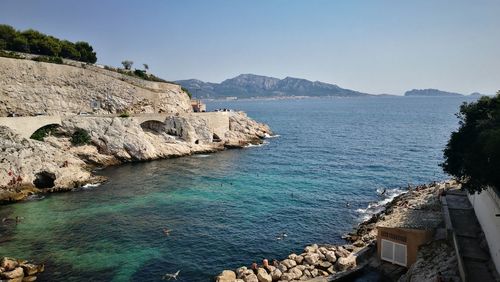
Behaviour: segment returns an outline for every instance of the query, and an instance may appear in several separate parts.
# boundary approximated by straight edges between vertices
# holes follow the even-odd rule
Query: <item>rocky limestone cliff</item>
[[[45,181],[53,180],[52,188],[65,187],[72,188],[82,183],[92,182],[93,178],[89,171],[85,169],[85,162],[78,158],[73,154],[69,154],[64,150],[39,141],[25,139],[16,134],[6,127],[0,126],[0,148],[2,149],[0,157],[0,201],[14,201],[24,199],[29,195],[40,191],[35,186],[36,180]]]
[[[94,66],[68,61],[63,65],[36,62],[29,60],[0,58],[0,117],[13,113],[20,115],[35,115],[39,113],[61,116],[61,124],[41,141],[24,138],[16,132],[15,123],[9,123],[13,128],[0,126],[0,202],[9,202],[22,200],[33,194],[67,190],[104,180],[91,172],[94,167],[103,167],[127,162],[142,161],[219,151],[224,149],[262,143],[262,139],[272,134],[268,126],[256,122],[240,112],[212,113],[193,113],[189,98],[178,85],[146,81]],[[71,137],[75,132],[84,130],[90,137],[88,144],[77,146],[72,144]],[[112,113],[128,112],[131,117],[117,117]],[[90,107],[93,102],[100,104],[97,108]],[[93,113],[90,115],[77,115],[82,112]],[[17,117],[6,117],[13,120]]]
[[[0,112],[0,116],[6,116],[10,113],[21,115],[47,114],[52,115],[66,115],[83,112],[99,114],[104,114],[125,112],[134,113],[177,113],[192,112],[189,97],[181,89],[179,85],[174,84],[146,81],[90,65],[79,64],[80,66],[63,65],[0,57]],[[95,110],[92,103],[99,105]]]
[[[22,138],[11,129],[0,126],[0,202],[6,202],[23,200],[31,194],[66,190],[75,188],[87,183],[93,183],[104,180],[92,175],[91,169],[97,166],[101,167],[135,161],[141,161],[220,151],[226,148],[243,147],[249,144],[257,144],[272,133],[267,125],[258,123],[239,112],[230,113],[228,128],[224,135],[215,140],[212,130],[200,114],[180,115],[168,116],[164,122],[150,121],[139,124],[136,118],[69,116],[62,120],[62,124],[53,135],[45,137],[43,141]],[[81,146],[73,146],[69,137],[78,129],[83,129],[89,133],[91,140],[89,144]]]

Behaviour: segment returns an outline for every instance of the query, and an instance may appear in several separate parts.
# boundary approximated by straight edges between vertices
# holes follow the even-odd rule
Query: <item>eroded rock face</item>
[[[246,114],[242,112],[232,113],[229,117],[229,129],[223,138],[226,140],[226,145],[232,147],[241,147],[248,144],[258,144],[262,143],[262,138],[268,137],[272,135],[272,132],[268,126],[264,124],[256,122],[255,120],[248,118]]]
[[[32,193],[57,191],[74,188],[86,183],[98,181],[89,171],[90,166],[106,166],[132,161],[141,161],[219,151],[227,147],[243,147],[249,144],[262,143],[261,138],[272,134],[268,126],[256,122],[240,112],[225,112],[223,119],[216,115],[194,116],[189,98],[179,85],[146,81],[94,66],[65,60],[66,65],[53,64],[0,57],[0,118],[12,113],[29,116],[39,114],[62,116],[62,124],[58,130],[64,136],[51,136],[44,138],[44,142],[24,139],[8,128],[0,127],[0,202],[22,200]],[[75,146],[70,143],[70,135],[81,128],[90,134],[91,144]],[[136,117],[144,113],[154,114],[158,118],[150,120],[137,118],[120,118],[110,114],[126,112]],[[159,113],[169,117],[164,120],[158,120]],[[84,111],[92,115],[75,115]]]
[[[187,112],[192,112],[189,98],[178,85],[138,80],[118,73],[102,69],[89,65],[82,67],[44,63],[27,60],[12,59],[0,57],[0,94],[2,98],[0,102],[0,117],[12,112],[22,115],[32,115],[38,113],[43,113],[51,115],[64,115],[82,112],[93,112],[91,104],[96,101],[101,107],[93,111],[97,114],[126,112],[135,113],[147,113],[164,112],[168,113]]]
[[[6,187],[17,188],[23,186],[35,188],[35,183],[38,181],[44,182],[41,188],[73,187],[79,183],[90,181],[92,178],[91,174],[85,169],[85,164],[83,161],[61,149],[51,146],[39,141],[25,139],[21,137],[8,128],[0,126],[0,147],[1,151],[0,166],[0,187]],[[49,177],[51,179],[52,183],[47,183]],[[45,187],[49,184],[53,187]]]
[[[101,166],[115,165],[123,162],[140,161],[182,156],[197,153],[215,152],[236,143],[241,147],[248,143],[250,139],[256,142],[262,142],[260,138],[262,131],[267,127],[252,121],[245,115],[234,113],[238,120],[246,119],[251,133],[234,132],[234,136],[230,133],[231,139],[223,138],[215,143],[213,139],[214,133],[202,116],[194,114],[187,114],[179,116],[172,115],[167,118],[165,122],[154,121],[146,125],[141,125],[138,118],[78,116],[68,117],[62,120],[62,124],[58,130],[58,136],[49,136],[40,141],[22,138],[7,127],[0,127],[0,200],[9,201],[23,200],[28,194],[43,191],[50,192],[73,188],[85,183],[98,181],[92,176],[87,167],[96,165]],[[71,145],[70,137],[77,130],[83,130],[90,135],[90,144],[79,146]],[[226,122],[227,132],[232,132],[229,128],[226,115]],[[257,126],[264,129],[256,129],[251,126]],[[265,134],[271,134],[270,130]]]

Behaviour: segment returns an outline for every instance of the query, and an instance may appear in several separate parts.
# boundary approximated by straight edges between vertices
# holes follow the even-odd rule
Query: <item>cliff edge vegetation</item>
[[[80,41],[74,43],[67,40],[62,40],[57,38],[32,29],[22,31],[14,29],[11,25],[0,24],[0,49],[40,55],[65,58],[88,63],[95,63],[97,60],[96,52],[94,52],[93,48],[88,42]]]

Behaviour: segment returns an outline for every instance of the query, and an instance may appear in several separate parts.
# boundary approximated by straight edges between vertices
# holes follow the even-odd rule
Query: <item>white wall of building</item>
[[[485,235],[487,240],[491,256],[496,268],[497,272],[500,273],[500,216],[495,216],[500,214],[500,196],[491,188],[486,189],[479,194],[469,195],[469,199],[475,211],[477,217]]]

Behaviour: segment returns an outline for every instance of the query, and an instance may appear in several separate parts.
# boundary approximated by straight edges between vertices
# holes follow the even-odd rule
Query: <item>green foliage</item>
[[[59,126],[55,124],[51,124],[43,127],[39,129],[32,134],[30,138],[36,140],[40,141],[44,141],[44,138],[50,135],[54,135],[58,127]]]
[[[39,56],[32,59],[33,61],[42,62],[58,64],[63,64],[63,62],[62,58],[58,57],[48,56]]]
[[[127,118],[130,117],[130,114],[126,112],[122,112],[124,113],[120,113],[119,116],[119,117],[123,118]]]
[[[125,60],[121,62],[121,63],[126,70],[130,70],[133,64],[133,61],[129,60]]]
[[[85,144],[89,144],[91,140],[91,138],[87,131],[83,129],[78,129],[72,134],[71,139],[71,143],[76,146],[85,145]]]
[[[181,90],[186,93],[189,97],[191,100],[192,96],[192,95],[187,88],[183,87],[181,87]]]
[[[60,55],[61,57],[70,59],[75,60],[80,60],[81,56],[81,55],[77,48],[75,44],[66,40],[62,41],[61,42],[61,50]]]
[[[96,54],[91,46],[86,42],[79,42],[73,43],[66,40],[61,40],[52,36],[46,35],[38,31],[31,29],[23,31],[18,31],[7,25],[0,25],[0,49],[22,52],[55,57],[60,57],[84,62],[91,63],[95,63],[97,60]]]
[[[22,59],[22,57],[17,54],[16,53],[2,50],[0,50],[0,57],[4,57],[18,59]]]
[[[91,63],[95,63],[97,60],[96,54],[93,50],[93,47],[86,42],[85,42],[80,41],[75,43],[75,46],[81,56],[80,61]]]
[[[141,70],[137,70],[137,68],[134,72],[135,75],[139,77],[144,79],[148,76],[145,71]]]
[[[126,75],[143,79],[148,81],[161,82],[168,83],[172,83],[160,78],[155,76],[152,74],[148,74],[141,70],[135,70],[134,72],[128,71],[121,69],[117,69],[107,66],[103,67],[107,70],[113,71]]]
[[[444,161],[441,165],[445,172],[457,178],[470,193],[479,192],[489,186],[500,188],[500,174],[498,170],[500,167],[500,90],[495,97],[489,97],[485,96],[481,98],[476,102],[462,104],[458,115],[460,126],[458,130],[452,133],[444,152]]]
[[[6,25],[0,25],[0,49],[9,49],[9,45],[14,39],[16,35],[16,30],[10,26]]]
[[[30,47],[27,39],[24,37],[20,35],[16,35],[11,44],[11,50],[22,52],[30,52]]]

